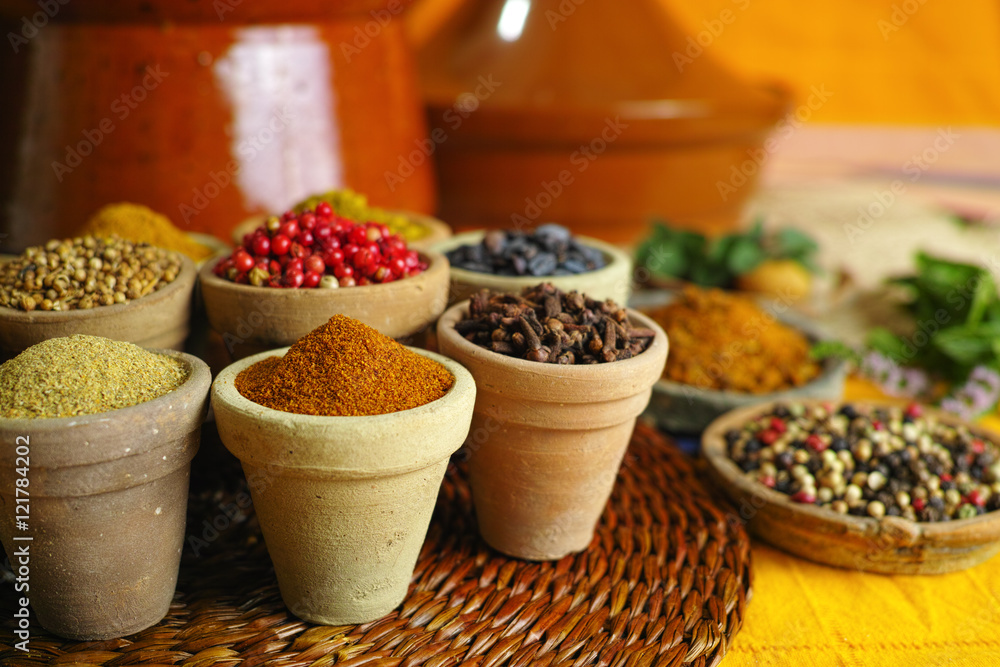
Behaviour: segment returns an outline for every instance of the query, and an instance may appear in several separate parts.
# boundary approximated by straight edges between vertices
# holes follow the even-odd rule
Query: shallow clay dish
[[[161,289],[128,303],[96,307],[84,310],[54,311],[36,310],[29,312],[11,308],[0,308],[0,354],[10,357],[39,342],[52,338],[80,334],[100,336],[149,348],[165,348],[181,350],[189,332],[192,298],[197,272],[197,268],[192,260],[182,255],[182,268],[175,280]]]
[[[594,299],[601,300],[610,298],[625,306],[631,293],[632,277],[632,261],[629,255],[615,246],[590,237],[575,236],[581,243],[598,249],[604,254],[606,266],[594,271],[566,276],[500,276],[451,267],[450,274],[449,305],[468,299],[483,288],[498,292],[520,293],[523,289],[546,281],[565,291],[576,290]],[[459,234],[435,244],[433,249],[443,254],[460,246],[480,244],[486,231],[479,230]]]
[[[393,338],[403,338],[420,332],[433,323],[443,311],[447,303],[448,261],[443,255],[430,251],[420,254],[422,260],[428,263],[428,269],[419,275],[384,284],[331,289],[292,289],[249,286],[234,283],[212,274],[214,263],[206,263],[198,273],[209,324],[221,336],[231,355],[236,359],[267,350],[290,345],[337,314],[343,314],[358,320]]]
[[[190,232],[186,235],[191,239],[212,250],[213,255],[196,263],[200,266],[206,262],[221,255],[227,255],[232,252],[232,247],[218,238],[212,235],[194,232]]]
[[[444,365],[455,377],[455,385],[440,399],[408,410],[380,415],[351,417],[302,415],[266,408],[242,396],[233,384],[240,371],[267,357],[284,355],[288,348],[258,354],[227,366],[214,381],[212,399],[220,437],[227,448],[241,461],[284,602],[292,613],[311,622],[332,625],[368,622],[385,615],[404,600],[451,454],[460,447],[468,432],[477,390],[471,375],[456,362],[425,350],[411,349]]]
[[[207,407],[211,376],[208,366],[198,358],[178,352],[155,350],[176,356],[190,368],[190,375],[181,387],[154,400],[110,412],[74,417],[46,419],[0,419],[0,461],[0,533],[7,553],[13,555],[16,547],[30,544],[30,602],[42,626],[56,635],[79,640],[101,640],[132,634],[159,622],[169,609],[174,594],[185,533],[190,463],[198,450],[202,424]],[[16,481],[29,462],[30,512],[27,531],[15,530]],[[27,534],[33,541],[14,541]]]
[[[939,574],[968,568],[986,560],[1000,551],[1000,511],[989,512],[974,518],[939,522],[915,522],[899,517],[886,516],[880,519],[837,514],[831,510],[794,502],[786,495],[747,478],[728,455],[724,439],[726,430],[740,427],[753,418],[770,410],[774,403],[733,410],[714,421],[702,436],[702,448],[712,477],[734,503],[750,531],[760,539],[797,556],[832,566],[889,574]],[[995,435],[941,412],[928,410],[927,414],[949,424],[961,425],[989,440],[995,440]],[[807,405],[822,405],[821,401],[797,401]]]
[[[587,548],[611,490],[636,421],[648,402],[652,384],[660,375],[669,350],[665,333],[652,320],[633,310],[628,317],[635,326],[652,328],[656,333],[648,349],[627,360],[590,365],[564,365],[534,362],[499,354],[470,342],[455,330],[455,324],[468,313],[468,301],[453,306],[440,318],[437,329],[439,349],[469,369],[477,384],[477,400],[468,442],[470,481],[480,532],[488,544],[509,555],[530,560],[553,560]]]
[[[429,249],[438,242],[448,238],[452,235],[452,230],[447,224],[433,217],[408,211],[394,211],[407,218],[412,222],[418,223],[427,229],[427,235],[413,241],[407,241],[407,247],[420,251]],[[232,229],[231,236],[234,245],[241,245],[245,235],[252,232],[258,227],[265,222],[268,216],[258,215],[245,220]]]
[[[822,399],[837,400],[842,397],[848,368],[845,360],[830,358],[823,362],[820,374],[806,385],[772,393],[756,395],[738,392],[703,389],[661,378],[655,385],[647,412],[662,430],[674,433],[700,433],[715,419],[733,409],[779,400]],[[787,309],[775,316],[780,321],[799,330],[812,341],[823,340],[828,336],[806,317]],[[645,310],[668,304],[673,297],[672,292],[654,291],[635,295],[629,305]],[[766,300],[761,300],[762,306],[766,306]]]

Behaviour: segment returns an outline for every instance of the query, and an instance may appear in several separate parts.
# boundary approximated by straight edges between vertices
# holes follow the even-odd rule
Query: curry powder
[[[455,378],[442,364],[414,352],[372,328],[344,315],[335,315],[326,323],[297,341],[283,357],[269,357],[239,372],[234,385],[243,396],[265,407],[305,415],[346,416],[369,416],[411,409],[441,398],[454,384]]]
[[[814,379],[820,373],[820,366],[810,356],[811,343],[802,333],[782,323],[746,296],[728,293],[718,289],[706,290],[690,286],[683,290],[675,301],[648,314],[666,330],[670,346],[670,353],[664,371],[665,379],[705,389],[757,394],[764,394],[800,386]]]
[[[145,206],[128,202],[105,205],[91,217],[80,231],[80,235],[92,235],[100,237],[116,235],[126,239],[182,253],[197,262],[207,258],[213,254],[213,250],[189,237],[165,216]]]

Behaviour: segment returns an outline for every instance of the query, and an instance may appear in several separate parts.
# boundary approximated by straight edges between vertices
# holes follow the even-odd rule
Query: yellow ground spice
[[[145,206],[132,203],[124,202],[104,206],[91,217],[80,231],[80,235],[89,235],[100,236],[115,235],[134,241],[147,243],[154,246],[183,253],[195,261],[200,261],[209,257],[214,253],[212,249],[192,239],[179,229],[165,216]]]
[[[241,395],[265,407],[304,415],[351,416],[369,416],[406,410],[440,399],[454,384],[455,378],[442,364],[414,352],[370,327],[344,315],[335,315],[326,323],[297,341],[283,357],[269,357],[240,372],[234,384]]]
[[[424,225],[409,219],[404,215],[368,205],[367,196],[345,188],[312,196],[293,206],[296,212],[314,209],[321,202],[327,202],[337,215],[356,222],[374,222],[386,225],[392,233],[398,234],[405,240],[410,242],[423,238],[429,234],[429,229]]]
[[[670,352],[664,371],[665,379],[702,388],[756,394],[764,394],[803,385],[817,376],[822,369],[810,356],[810,342],[802,333],[778,321],[746,296],[731,294],[718,289],[706,290],[691,286],[684,289],[675,301],[649,313],[666,331],[670,346]]]
[[[110,340],[102,337],[75,334],[68,337],[52,338],[32,346],[0,366],[0,417],[7,419],[36,418],[62,418],[108,412],[150,401],[179,388],[189,377],[189,368],[179,359],[163,354],[148,351],[131,343]]]

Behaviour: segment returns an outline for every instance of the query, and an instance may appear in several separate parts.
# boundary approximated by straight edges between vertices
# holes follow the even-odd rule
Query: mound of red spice
[[[328,322],[297,341],[283,357],[269,357],[245,369],[236,376],[235,385],[241,395],[265,407],[305,415],[346,416],[369,416],[406,410],[440,399],[454,384],[454,376],[440,363],[411,351],[372,328],[344,315],[335,315]]]

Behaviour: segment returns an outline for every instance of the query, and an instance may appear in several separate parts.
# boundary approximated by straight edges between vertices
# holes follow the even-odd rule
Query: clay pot
[[[485,227],[508,228],[512,224],[558,220],[578,232],[616,242],[632,242],[645,232],[651,218],[665,218],[675,225],[715,233],[736,227],[744,203],[755,190],[768,134],[789,109],[791,96],[785,88],[747,83],[721,65],[708,48],[686,63],[693,37],[672,17],[663,0],[532,0],[465,0],[418,45],[421,80],[427,102],[440,188],[439,214],[457,229]]]
[[[312,193],[346,186],[367,194],[375,205],[430,213],[436,204],[431,159],[421,147],[427,130],[411,51],[404,34],[404,10],[410,0],[220,0],[216,2],[178,2],[174,0],[111,0],[99,3],[62,2],[54,5],[55,15],[25,41],[0,52],[0,77],[9,100],[0,111],[0,180],[3,184],[0,232],[7,232],[3,247],[17,249],[72,234],[89,213],[112,201],[134,201],[164,213],[185,230],[206,232],[225,239],[234,225],[252,214],[283,210]],[[33,0],[0,0],[0,26],[19,39],[41,7]]]
[[[148,348],[182,349],[190,328],[192,298],[197,272],[194,262],[182,255],[182,268],[174,281],[157,291],[128,303],[81,310],[57,311],[25,311],[9,308],[0,308],[0,355],[9,359],[34,344],[52,338],[80,334],[99,336],[131,343]]]
[[[243,397],[233,385],[240,371],[268,356],[285,354],[287,348],[245,358],[221,371],[213,386],[213,405],[220,436],[226,447],[241,460],[284,602],[291,612],[307,621],[332,625],[363,623],[377,619],[399,605],[405,597],[450,455],[460,447],[468,432],[476,391],[472,376],[456,362],[423,350],[412,350],[442,363],[456,376],[453,388],[441,399],[413,409],[382,415],[358,417],[332,417],[300,415],[266,408]]]
[[[552,560],[586,549],[611,491],[637,417],[649,402],[652,387],[663,371],[668,349],[666,334],[651,319],[629,309],[629,319],[635,326],[653,328],[657,333],[647,351],[629,360],[602,364],[570,366],[533,362],[501,355],[471,343],[455,331],[455,324],[468,313],[468,301],[449,308],[439,321],[437,331],[440,351],[469,369],[479,389],[468,443],[470,483],[481,535],[491,546],[509,555],[530,560]]]
[[[632,278],[632,260],[628,254],[615,246],[592,238],[576,236],[580,242],[600,250],[605,258],[606,266],[598,270],[580,274],[565,276],[520,277],[491,275],[467,270],[451,266],[450,271],[449,305],[468,299],[483,288],[498,292],[520,293],[524,288],[535,286],[541,282],[548,282],[565,291],[575,290],[586,294],[592,298],[602,300],[610,298],[622,305],[627,303],[631,294]],[[434,250],[443,254],[460,246],[477,244],[481,242],[485,232],[475,231],[456,235],[433,246]]]
[[[236,284],[213,274],[211,262],[201,268],[199,278],[210,326],[223,337],[223,341],[234,360],[267,350],[290,345],[337,314],[350,316],[392,338],[402,338],[421,332],[435,321],[447,305],[448,263],[444,256],[434,251],[420,254],[428,269],[419,275],[388,283],[335,289],[284,289]]]
[[[184,536],[190,464],[199,447],[200,428],[206,412],[211,377],[207,366],[198,358],[178,352],[167,352],[188,364],[191,376],[178,390],[148,402],[107,413],[56,419],[0,419],[0,533],[5,551],[13,562],[18,549],[28,546],[30,554],[30,603],[42,627],[58,636],[83,641],[108,639],[135,633],[160,621],[168,611],[175,589]],[[22,517],[15,485],[26,467],[30,505],[26,531],[15,528],[15,520]]]

